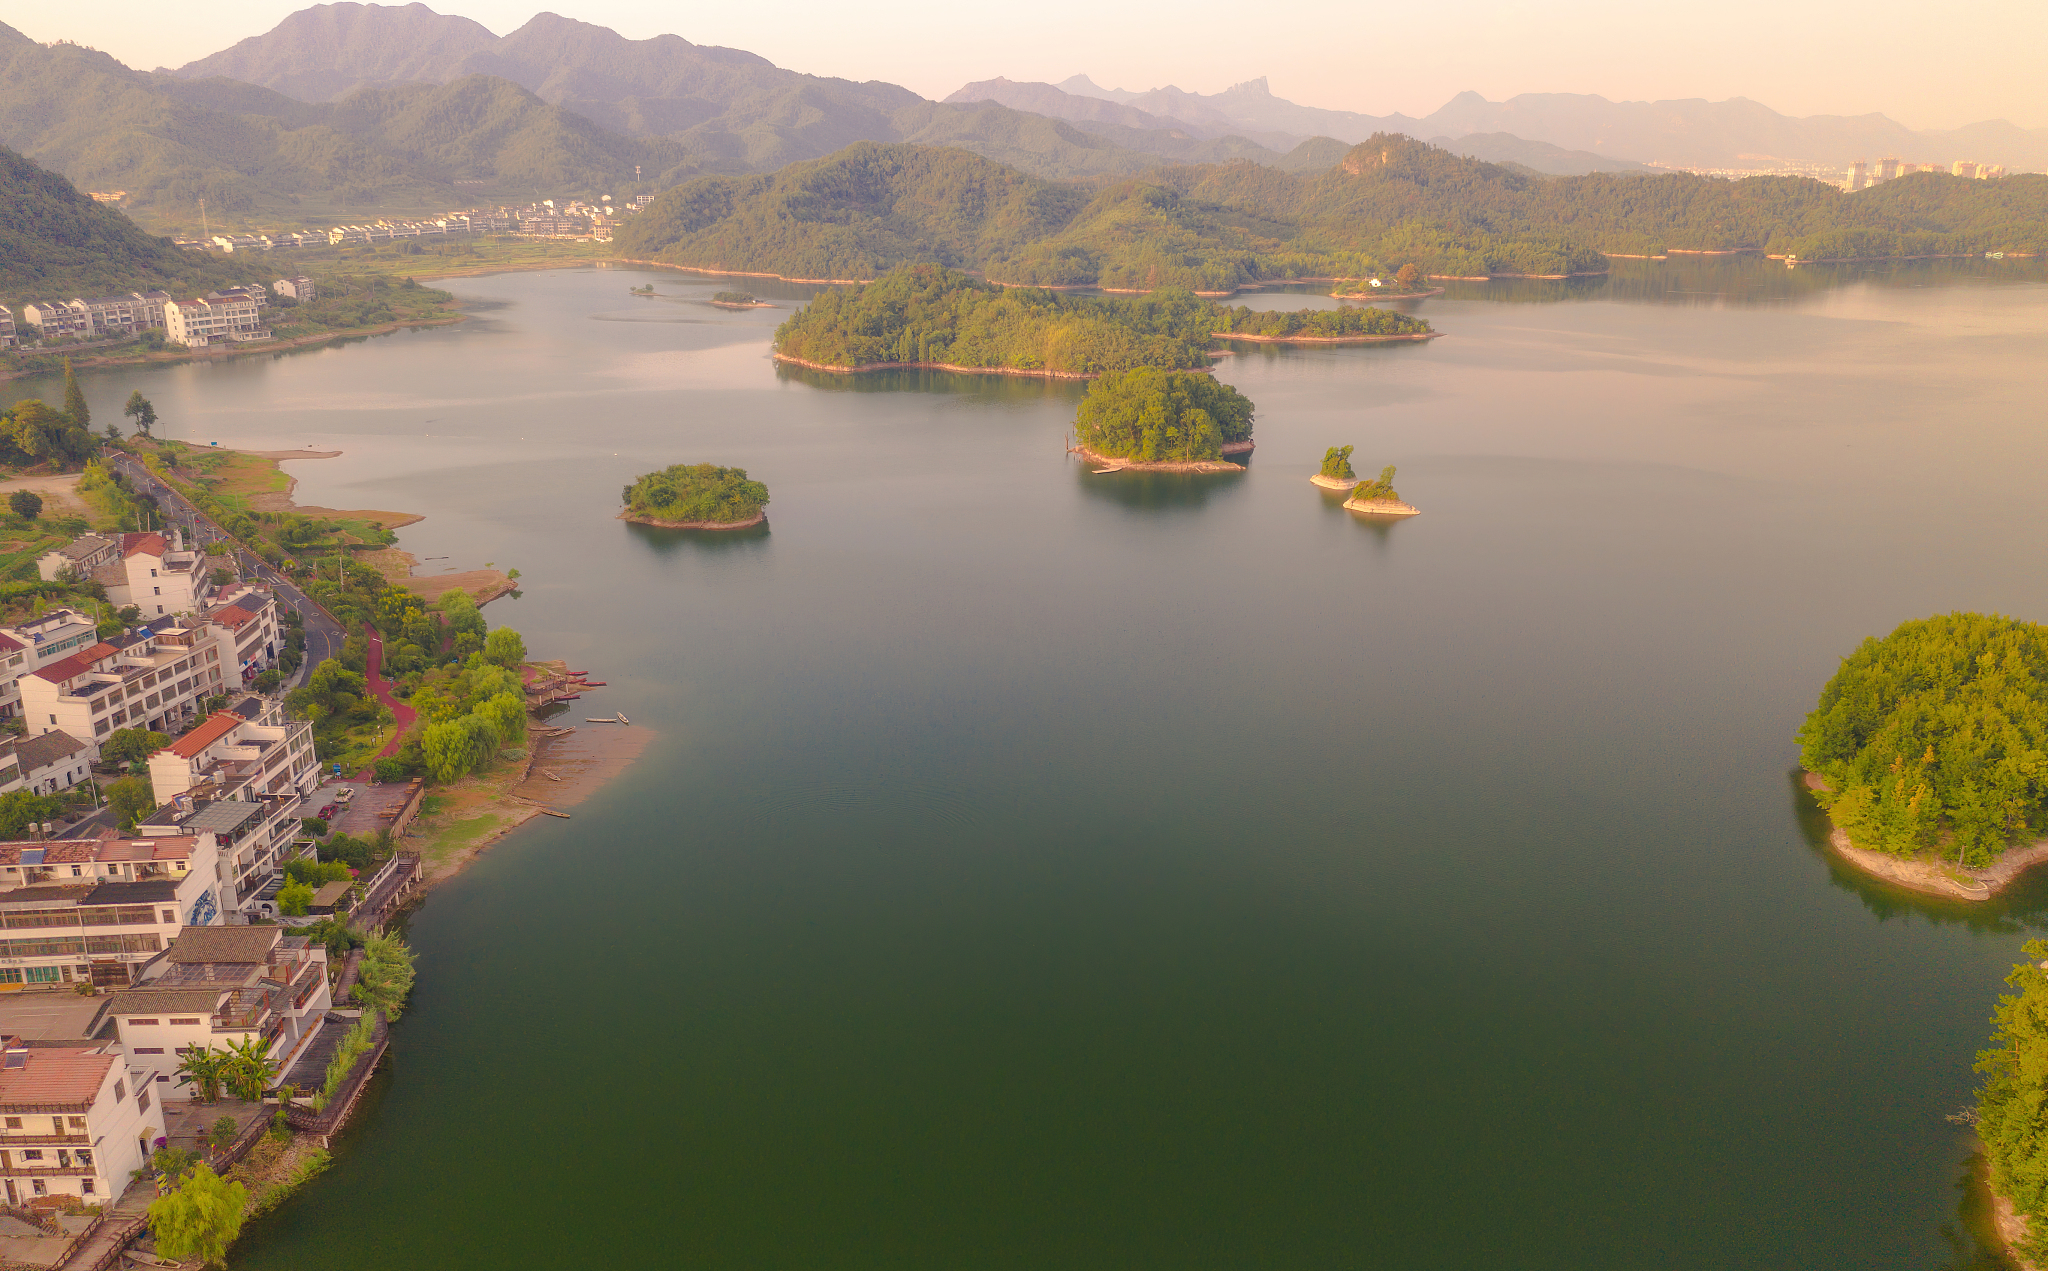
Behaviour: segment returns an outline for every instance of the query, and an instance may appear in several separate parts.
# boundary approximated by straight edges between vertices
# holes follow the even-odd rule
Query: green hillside
[[[1552,276],[1602,271],[1608,254],[1657,255],[1668,250],[1760,249],[1806,259],[2043,250],[2048,244],[2048,176],[2020,176],[1981,182],[1924,173],[1853,195],[1804,178],[1754,178],[1737,182],[1681,174],[1550,177],[1457,156],[1404,137],[1382,135],[1352,149],[1327,171],[1303,176],[1249,161],[1158,167],[1141,178],[1109,184],[1045,181],[964,151],[863,143],[764,178],[699,178],[663,195],[619,233],[621,254],[682,265],[810,278],[871,279],[899,264],[930,260],[1010,284],[1141,290],[1176,287],[1219,294],[1265,278],[1378,276],[1410,263],[1437,277]]]
[[[45,170],[12,151],[0,147],[0,302],[11,306],[24,300],[53,299],[155,288],[177,291],[206,290],[232,282],[247,281],[251,266],[179,250],[166,239],[148,235],[118,211],[90,199],[57,174]]]

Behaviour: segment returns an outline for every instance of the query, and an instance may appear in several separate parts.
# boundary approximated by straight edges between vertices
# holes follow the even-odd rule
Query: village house
[[[168,536],[155,532],[128,532],[113,538],[89,534],[38,558],[38,574],[47,581],[71,578],[98,582],[105,588],[108,604],[117,609],[134,605],[145,619],[196,612],[211,596],[203,552],[185,549],[182,530],[173,529]]]
[[[91,647],[39,669],[20,680],[22,711],[31,735],[60,730],[89,743],[96,758],[99,745],[115,728],[140,727],[175,735],[196,712],[199,700],[240,686],[228,680],[214,628],[204,622],[193,626],[175,625],[112,636]]]
[[[68,1195],[88,1204],[110,1203],[126,1189],[132,1171],[142,1168],[165,1123],[158,1091],[166,1076],[155,1062],[134,1068],[117,1046],[31,1046],[9,1035],[0,1054],[0,1179],[9,1205],[25,1206],[40,1196]]]
[[[262,322],[262,292],[239,288],[188,301],[174,301],[165,307],[166,339],[190,348],[198,348],[217,343],[269,339],[271,334]]]
[[[272,291],[279,296],[291,298],[301,304],[309,303],[316,298],[317,290],[313,281],[309,278],[300,276],[276,280],[271,286]]]
[[[190,834],[180,836],[0,842],[0,994],[89,983],[102,988],[125,987],[187,927],[218,924],[224,919],[217,901],[219,844],[212,835]]]
[[[226,1049],[253,1037],[264,1040],[279,1072],[286,1071],[303,1047],[322,1027],[324,1014],[331,1005],[325,946],[274,925],[231,925],[186,928],[161,957],[144,968],[140,984],[110,994],[92,1032],[111,1020],[119,1047],[136,1065],[175,1064],[175,1056],[186,1047]],[[194,1091],[160,1073],[157,1085],[163,1100],[188,1100]]]
[[[88,779],[96,748],[74,738],[60,729],[40,734],[0,741],[0,795],[22,788],[41,796],[71,788]]]
[[[278,703],[265,701],[262,715],[253,721],[234,711],[221,711],[149,758],[148,767],[158,810],[137,826],[142,835],[206,833],[215,836],[220,851],[221,907],[230,913],[250,917],[276,917],[275,897],[282,884],[281,867],[292,857],[303,800],[320,784],[310,722],[285,719]]]

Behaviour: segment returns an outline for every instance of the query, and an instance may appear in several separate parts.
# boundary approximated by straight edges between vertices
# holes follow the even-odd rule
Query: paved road
[[[178,492],[158,480],[142,463],[127,454],[109,451],[108,462],[128,477],[134,488],[155,497],[164,516],[173,523],[183,526],[192,542],[203,545],[226,544],[233,551],[245,580],[267,582],[281,600],[302,615],[306,640],[305,661],[287,682],[291,687],[303,682],[310,669],[325,659],[340,657],[346,634],[338,623],[280,572],[238,544],[227,533]]]

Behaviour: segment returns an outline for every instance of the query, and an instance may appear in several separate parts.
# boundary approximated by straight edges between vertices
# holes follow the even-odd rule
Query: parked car
[[[335,817],[338,811],[337,805],[332,802],[320,808],[316,815],[319,820],[331,822]]]

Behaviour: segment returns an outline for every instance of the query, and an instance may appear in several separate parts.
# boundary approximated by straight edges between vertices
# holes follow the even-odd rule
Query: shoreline
[[[1095,472],[1099,475],[1122,471],[1190,473],[1245,473],[1249,468],[1239,464],[1207,460],[1187,462],[1159,461],[1136,461],[1105,456],[1081,444],[1068,447],[1067,453],[1081,456],[1086,461],[1101,466]],[[1223,454],[1250,454],[1256,443],[1248,441],[1227,443],[1221,449]]]
[[[1340,300],[1358,300],[1385,301],[1420,299],[1444,295],[1447,289],[1437,286],[1423,291],[1391,293],[1375,291],[1359,292],[1331,292],[1332,298]]]
[[[1319,472],[1312,475],[1310,479],[1316,486],[1326,490],[1348,493],[1363,483],[1363,479],[1354,477],[1347,479],[1329,477]]]
[[[817,363],[778,351],[770,351],[774,361],[818,371],[837,374],[855,374],[887,370],[935,370],[966,374],[997,375],[1062,380],[1093,380],[1103,372],[1080,372],[992,367],[973,367],[942,363],[908,362],[873,363],[850,367]],[[1201,372],[1212,368],[1185,368],[1192,372]]]
[[[1917,892],[1968,901],[1988,901],[2034,866],[2048,861],[2048,839],[2006,849],[1988,867],[1969,869],[1920,857],[1906,858],[1855,846],[1847,832],[1828,818],[1828,844],[1841,859],[1870,876]],[[1828,789],[1824,776],[1805,771],[1801,782],[1810,793]],[[1976,882],[1973,888],[1958,880],[1958,875]]]
[[[1323,337],[1297,336],[1270,336],[1220,332],[1214,334],[1216,339],[1275,344],[1349,345],[1401,342],[1421,342],[1441,337],[1445,333],[1434,331],[1393,335],[1370,335]]]
[[[735,522],[696,521],[688,522],[665,521],[657,518],[639,516],[623,511],[614,518],[630,523],[665,529],[725,531],[747,529],[766,523],[765,508],[747,520]]]
[[[761,301],[756,301],[749,303],[740,303],[712,300],[704,302],[711,306],[729,310],[742,310],[780,307],[769,302]]]
[[[215,349],[211,348],[173,353],[149,353],[132,356],[91,356],[74,359],[74,370],[102,369],[121,366],[174,365],[197,361],[211,361],[311,347],[337,340],[378,336],[404,329],[451,324],[466,320],[468,315],[457,313],[434,318],[404,320],[356,329],[316,333],[287,339],[236,343]],[[50,373],[45,371],[22,369],[0,373],[0,382]],[[61,346],[55,350],[35,350],[53,356],[63,356]]]
[[[1342,505],[1346,510],[1367,515],[1400,518],[1412,517],[1420,514],[1420,509],[1400,500],[1364,500],[1349,498]]]

